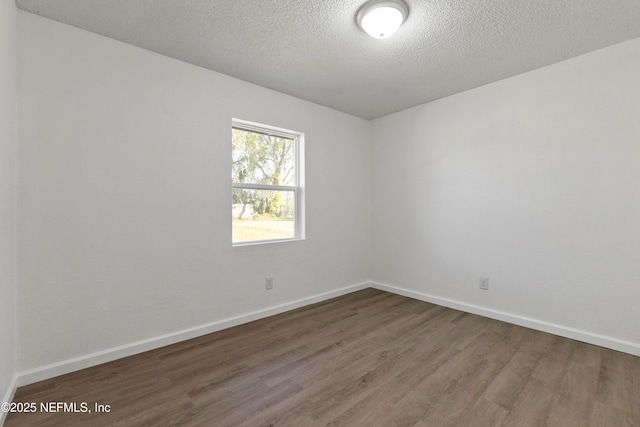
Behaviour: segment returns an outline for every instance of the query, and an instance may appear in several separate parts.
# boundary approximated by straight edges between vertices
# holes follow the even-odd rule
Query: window
[[[303,134],[249,122],[233,119],[232,127],[232,243],[237,245],[304,239],[303,220],[303,175],[302,166]]]

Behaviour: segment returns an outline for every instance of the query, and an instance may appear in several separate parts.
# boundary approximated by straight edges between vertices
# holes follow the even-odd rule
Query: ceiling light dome
[[[408,6],[401,0],[371,0],[363,5],[359,10],[356,17],[358,25],[371,36],[375,38],[385,38],[390,36],[397,30],[407,17],[408,13]]]

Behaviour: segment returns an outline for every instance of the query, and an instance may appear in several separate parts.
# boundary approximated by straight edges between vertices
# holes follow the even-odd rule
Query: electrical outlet
[[[265,286],[266,290],[270,290],[273,289],[273,278],[271,277],[267,277],[265,282]]]
[[[489,278],[480,278],[479,287],[480,289],[485,290],[489,290]]]

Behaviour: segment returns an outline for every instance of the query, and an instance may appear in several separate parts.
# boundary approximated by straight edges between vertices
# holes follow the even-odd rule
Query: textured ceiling
[[[375,118],[640,36],[640,0],[405,0],[410,10],[407,22],[389,39],[373,39],[357,27],[354,16],[364,0],[16,0],[21,9],[307,100],[367,119]]]

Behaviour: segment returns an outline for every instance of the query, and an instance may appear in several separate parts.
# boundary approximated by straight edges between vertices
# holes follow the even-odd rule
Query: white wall
[[[367,121],[46,19],[19,12],[19,126],[18,273],[19,370],[29,370],[296,300],[367,281],[369,274],[368,242],[369,125]],[[233,117],[304,132],[306,143],[306,241],[235,248],[231,247],[231,121]],[[264,291],[264,277],[274,276],[275,290]]]
[[[408,291],[490,311],[502,312],[571,330],[571,328],[625,342],[640,351],[640,201],[640,38],[372,121],[372,280]],[[479,277],[490,277],[490,291],[478,290]]]
[[[15,236],[16,222],[15,216],[16,202],[15,166],[16,162],[16,9],[14,0],[0,0],[0,399],[7,399],[12,392],[15,369],[16,339],[16,240]],[[4,416],[0,412],[0,425]]]
[[[397,290],[533,320],[640,345],[640,314],[637,310],[640,242],[640,167],[640,120],[640,39],[635,40],[370,122],[20,11],[18,76],[20,149],[18,155],[18,368],[21,372],[42,369],[129,344],[330,292],[371,279]],[[307,133],[307,240],[293,243],[232,248],[230,230],[230,126],[232,116]],[[2,185],[2,230],[12,242],[13,222],[15,135],[12,131],[15,71],[11,63],[16,38],[11,31],[13,2],[3,2],[1,54]],[[13,372],[14,271],[3,268],[3,328],[1,384],[5,388]],[[12,244],[2,247],[3,267],[16,261]],[[491,278],[490,292],[477,290],[479,276]],[[275,276],[275,290],[264,291],[265,276]],[[371,224],[367,216],[371,193]]]

